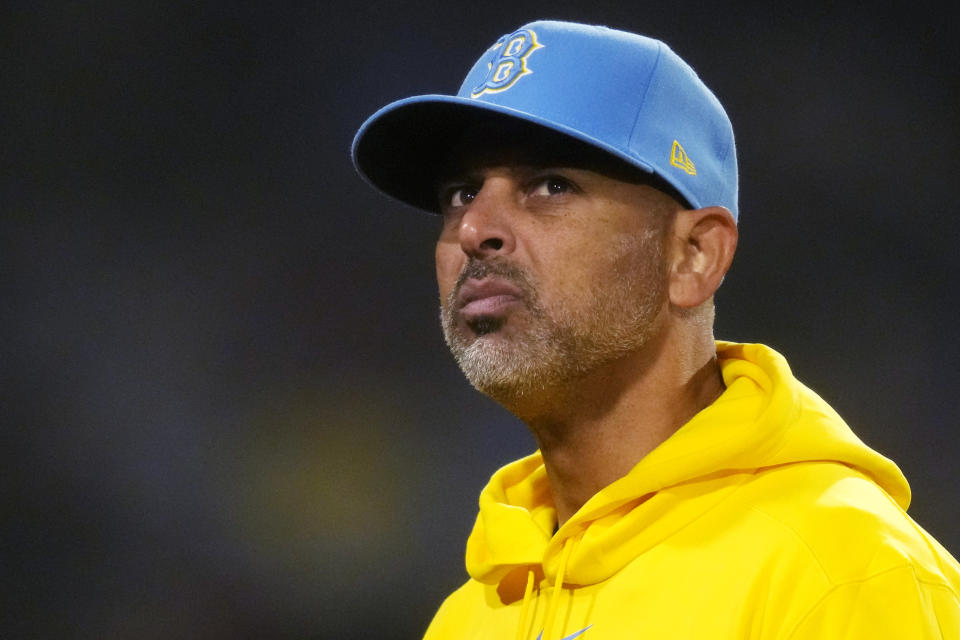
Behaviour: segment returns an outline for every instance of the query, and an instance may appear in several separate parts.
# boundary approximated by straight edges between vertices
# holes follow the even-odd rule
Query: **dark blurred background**
[[[494,469],[534,447],[522,424],[467,387],[439,335],[431,261],[436,221],[376,195],[354,173],[347,156],[352,135],[367,115],[391,100],[416,93],[453,92],[476,57],[499,36],[539,16],[597,22],[662,37],[692,64],[725,104],[737,130],[741,171],[741,247],[718,300],[718,336],[769,343],[787,356],[797,374],[835,406],[867,443],[899,462],[915,490],[911,514],[955,553],[960,552],[957,417],[960,412],[958,232],[958,33],[947,4],[875,4],[882,9],[773,9],[761,3],[528,2],[522,3],[392,2],[259,3],[255,2],[6,2],[0,24],[0,216],[2,497],[0,637],[9,638],[418,638],[442,597],[465,579],[462,554],[480,489]]]

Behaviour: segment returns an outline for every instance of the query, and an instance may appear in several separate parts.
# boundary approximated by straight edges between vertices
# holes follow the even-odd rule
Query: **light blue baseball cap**
[[[738,173],[732,124],[718,100],[693,70],[662,41],[605,27],[555,21],[535,21],[501,38],[476,61],[456,95],[422,95],[396,101],[375,112],[359,129],[352,144],[352,158],[357,170],[377,189],[412,206],[437,212],[436,180],[453,144],[476,122],[501,118],[529,122],[589,144],[667,182],[695,208],[717,205],[725,207],[737,218]]]

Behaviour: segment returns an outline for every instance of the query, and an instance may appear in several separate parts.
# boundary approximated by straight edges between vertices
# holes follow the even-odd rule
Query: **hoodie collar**
[[[554,580],[564,546],[573,538],[579,539],[566,567],[565,582],[584,585],[602,581],[730,494],[760,468],[811,460],[834,460],[860,469],[881,486],[905,509],[911,498],[906,480],[894,463],[864,445],[834,411],[819,396],[795,380],[783,356],[763,345],[717,342],[717,354],[727,391],[636,464],[628,474],[598,492],[554,534],[556,518],[543,461],[539,451],[498,470],[480,496],[480,512],[467,544],[466,568],[474,579],[492,585],[500,582],[516,569],[540,568],[548,579]]]

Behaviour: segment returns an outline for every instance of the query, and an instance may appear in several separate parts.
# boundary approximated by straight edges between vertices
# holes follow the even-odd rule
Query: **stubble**
[[[502,258],[468,261],[449,296],[441,302],[441,322],[445,339],[455,359],[472,385],[501,404],[509,406],[531,395],[570,384],[602,366],[643,347],[656,331],[656,317],[666,298],[666,270],[661,232],[651,229],[641,237],[622,237],[611,247],[604,264],[597,269],[594,286],[547,308],[539,294],[541,284],[526,270]],[[522,317],[502,319],[481,319],[471,325],[469,335],[458,323],[457,293],[468,279],[480,279],[495,277],[508,281],[522,292],[522,309],[516,312]],[[520,326],[507,335],[502,324],[513,320]]]

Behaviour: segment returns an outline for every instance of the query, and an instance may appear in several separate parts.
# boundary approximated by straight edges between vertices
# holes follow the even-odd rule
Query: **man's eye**
[[[541,180],[534,185],[531,195],[540,196],[552,196],[567,193],[573,190],[573,186],[569,181],[562,177],[556,176],[550,176]]]
[[[478,192],[477,188],[464,186],[451,190],[447,198],[446,205],[452,207],[460,207],[468,205],[474,200]]]

